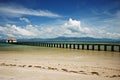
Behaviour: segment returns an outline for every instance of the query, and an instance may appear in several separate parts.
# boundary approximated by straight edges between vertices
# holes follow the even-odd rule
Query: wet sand
[[[49,48],[30,46],[14,46],[10,47],[1,47],[0,50],[0,80],[91,80],[120,80],[120,53],[118,52],[111,52],[97,51],[79,50],[54,48]]]

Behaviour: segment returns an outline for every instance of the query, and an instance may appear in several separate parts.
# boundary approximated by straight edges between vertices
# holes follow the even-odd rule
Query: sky
[[[119,39],[120,41],[120,0],[0,0],[0,37],[1,39],[5,38],[12,37],[19,39],[26,38],[46,38],[65,37],[85,37],[102,38]]]

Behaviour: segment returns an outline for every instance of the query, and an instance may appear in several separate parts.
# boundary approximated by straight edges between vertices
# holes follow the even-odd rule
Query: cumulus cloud
[[[0,32],[2,36],[7,37],[11,37],[22,38],[26,38],[27,36],[27,38],[35,36],[35,34],[34,33],[27,30],[23,28],[17,27],[16,25],[12,25],[8,24],[4,27],[0,26]]]
[[[58,25],[49,25],[51,24],[47,25],[47,23],[45,26],[41,25],[27,25],[24,27],[13,25],[7,24],[7,25],[3,27],[4,26],[0,26],[0,36],[5,37],[5,36],[8,37],[25,38],[52,38],[61,36],[70,37],[88,37],[101,38],[105,38],[120,39],[120,33],[111,32],[98,28],[94,28],[83,26],[81,25],[81,21],[77,20],[74,20],[70,18],[69,20],[64,22],[64,24]]]
[[[79,32],[81,30],[80,21],[74,20],[73,20],[70,18],[68,22],[66,22],[63,26],[73,32]]]
[[[25,15],[37,16],[50,17],[52,18],[57,17],[61,17],[61,16],[57,14],[47,10],[38,10],[30,9],[23,7],[17,5],[17,7],[15,6],[1,5],[0,6],[0,14],[3,15],[10,17],[19,17]]]
[[[30,23],[30,20],[26,18],[21,17],[20,19],[19,17],[20,20],[26,22],[26,23]]]
[[[86,27],[82,27],[81,25],[81,21],[75,20],[74,21],[71,17],[68,21],[69,22],[67,22],[63,25],[64,29],[65,27],[67,31],[70,30],[69,33],[71,31],[73,33],[90,33],[91,31],[91,29]]]

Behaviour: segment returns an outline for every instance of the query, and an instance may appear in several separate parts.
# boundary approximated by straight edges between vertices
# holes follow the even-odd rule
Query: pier
[[[103,51],[107,51],[120,52],[120,44],[95,44],[89,43],[91,44],[86,43],[82,44],[74,43],[62,43],[58,42],[60,43],[48,42],[16,42],[18,43],[13,43],[11,44],[25,45],[35,46],[46,47],[62,48],[71,49],[86,50],[92,50]]]

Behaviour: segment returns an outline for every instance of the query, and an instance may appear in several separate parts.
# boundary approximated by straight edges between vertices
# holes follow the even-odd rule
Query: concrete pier
[[[11,44],[25,45],[35,46],[48,47],[62,48],[76,49],[80,50],[78,49],[85,50],[92,50],[103,51],[107,51],[120,52],[120,44],[77,44],[73,43],[75,44],[69,43],[57,43],[43,42],[16,42],[18,43],[13,43]]]

